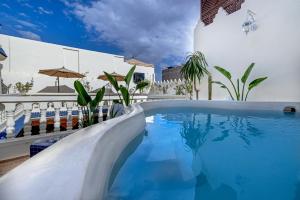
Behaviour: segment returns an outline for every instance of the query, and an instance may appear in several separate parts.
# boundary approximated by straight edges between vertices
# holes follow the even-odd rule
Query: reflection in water
[[[182,127],[180,133],[182,137],[185,141],[185,145],[191,149],[193,153],[193,162],[200,161],[195,158],[199,152],[200,147],[205,143],[209,135],[211,129],[213,129],[212,122],[212,114],[207,114],[204,121],[203,118],[200,118],[200,114],[192,113],[190,119],[185,119],[182,123]],[[199,167],[198,170],[194,170],[195,177],[196,181],[195,188],[195,192],[194,200],[206,199],[213,200],[217,200],[225,198],[228,200],[236,200],[237,196],[236,191],[231,187],[227,185],[223,184],[216,188],[212,188],[212,187],[209,183],[205,174],[205,170],[203,169],[199,171]],[[229,136],[229,130],[223,130],[221,135],[211,140],[213,141],[222,141]],[[203,168],[204,163],[194,163],[193,166],[198,166],[202,165]],[[225,121],[218,123],[225,127]]]
[[[197,200],[203,200],[201,199],[210,200],[219,200],[223,199],[230,200],[235,200],[237,199],[237,195],[235,190],[229,186],[224,184],[223,184],[216,188],[212,188],[209,184],[207,178],[204,174],[203,175],[202,173],[197,176],[196,177],[195,197],[194,199]]]
[[[299,182],[300,162],[300,129],[299,116],[284,116],[277,114],[270,114],[260,113],[256,114],[240,113],[199,111],[194,110],[161,111],[148,115],[146,133],[142,142],[133,153],[129,153],[129,158],[120,160],[126,161],[117,175],[109,193],[109,200],[163,200],[167,199],[178,200],[250,200],[256,199],[289,200],[300,200],[300,186]]]
[[[220,135],[218,135],[211,139],[211,141],[216,142],[220,142],[224,140],[229,137],[229,135],[236,132],[246,145],[250,145],[250,141],[249,137],[254,136],[252,137],[257,137],[262,135],[263,133],[250,122],[248,117],[232,116],[228,116],[221,121],[216,122],[212,123],[212,117],[215,115],[209,114],[205,114],[207,115],[196,113],[192,113],[185,118],[182,123],[182,127],[180,133],[184,141],[186,146],[187,146],[192,150],[194,154],[198,152],[198,150],[206,141],[208,136],[210,136],[210,131],[215,128],[221,129],[219,131]],[[207,116],[205,120],[203,116]]]
[[[199,118],[198,120],[197,115],[198,114],[193,113],[191,117],[192,119],[193,120],[188,119],[184,120],[182,124],[182,128],[180,132],[180,133],[182,137],[185,141],[185,145],[186,145],[192,150],[194,155],[197,153],[199,148],[205,143],[206,139],[206,137],[209,133],[210,128],[211,124],[211,114],[207,114],[207,116],[206,123],[201,123]]]

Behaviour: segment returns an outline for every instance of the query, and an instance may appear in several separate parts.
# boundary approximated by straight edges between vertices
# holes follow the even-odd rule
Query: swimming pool
[[[146,126],[145,131],[127,146],[125,153],[119,158],[121,165],[117,167],[112,175],[112,182],[106,199],[112,200],[116,199],[129,200],[187,200],[191,199],[218,200],[251,200],[255,199],[290,200],[300,199],[300,114],[285,114],[273,111],[240,111],[216,109],[184,108],[170,108],[153,110],[145,113],[146,117]]]

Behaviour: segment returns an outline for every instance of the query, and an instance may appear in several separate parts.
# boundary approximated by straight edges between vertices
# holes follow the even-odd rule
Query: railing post
[[[72,115],[73,103],[69,102],[67,104],[67,130],[72,130],[73,126],[72,125]]]
[[[99,123],[103,121],[103,115],[102,111],[102,107],[99,103],[98,110],[98,121]]]
[[[61,107],[60,103],[56,102],[54,104],[55,113],[54,122],[54,130],[55,132],[60,131],[60,107]]]
[[[14,117],[15,103],[7,103],[6,105],[5,103],[6,115],[6,129],[7,139],[10,138],[16,137],[15,136],[15,121]]]
[[[110,117],[111,113],[112,105],[108,105],[107,108],[108,108],[107,115],[107,120],[112,118],[111,117],[111,115]]]
[[[83,122],[83,114],[82,107],[80,106],[78,106],[78,117],[79,129],[82,124]]]
[[[32,104],[30,103],[26,103],[22,104],[24,105],[25,114],[24,123],[24,136],[26,136],[31,135],[32,125],[31,115],[32,109]]]
[[[2,122],[6,120],[6,116],[5,111],[0,111],[0,122]]]
[[[47,118],[46,119],[47,107],[47,103],[40,103],[40,114],[41,112],[40,121],[40,134],[46,134]]]

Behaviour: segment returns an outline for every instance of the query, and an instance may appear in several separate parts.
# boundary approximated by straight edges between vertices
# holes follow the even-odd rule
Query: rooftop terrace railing
[[[0,139],[8,139],[18,137],[24,137],[32,135],[54,133],[67,130],[72,130],[80,128],[79,124],[81,124],[83,117],[83,112],[82,107],[78,105],[76,101],[78,95],[74,94],[34,94],[32,95],[0,95],[0,103],[4,109],[0,110]],[[115,95],[111,96],[105,96],[103,101],[98,106],[98,118],[98,122],[103,121],[103,108],[107,108],[104,110],[109,110],[113,100],[117,100],[118,96]],[[133,98],[133,103],[162,99],[176,99],[180,98],[184,100],[185,96],[158,96],[138,95]]]
[[[4,109],[0,111],[0,131],[2,139],[8,139],[16,137],[51,133],[67,130],[72,130],[80,128],[79,124],[81,124],[83,117],[82,107],[78,105],[76,101],[77,97],[76,94],[36,94],[32,95],[0,95],[0,103],[4,105]],[[103,101],[98,105],[98,120],[99,122],[103,121],[103,114],[102,112],[103,106],[109,110],[113,100],[118,99],[118,96],[105,96]],[[134,102],[142,102],[148,99],[148,95],[141,95],[134,97]],[[53,125],[52,129],[48,127]]]
[[[76,94],[36,94],[32,95],[0,95],[0,153],[0,161],[23,156],[29,155],[30,145],[35,141],[41,139],[47,139],[61,137],[75,132],[83,127],[81,126],[84,114],[82,107],[78,105],[76,101],[77,97]],[[105,96],[103,101],[98,105],[96,117],[95,115],[95,123],[99,123],[110,118],[109,111],[112,104],[112,101],[118,99],[118,96]],[[158,96],[136,95],[133,100],[134,103],[163,99],[182,99],[186,97],[182,96]]]

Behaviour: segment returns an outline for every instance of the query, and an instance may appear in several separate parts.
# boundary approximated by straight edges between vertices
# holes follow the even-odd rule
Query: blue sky
[[[110,53],[123,55],[127,57],[134,57],[156,65],[156,72],[158,77],[160,77],[160,72],[163,67],[182,63],[187,53],[192,51],[193,29],[197,22],[199,14],[199,0],[128,0],[124,1],[116,0],[103,0],[99,1],[93,0],[1,0],[0,7],[0,32],[5,34],[53,43],[93,50]]]

